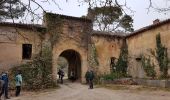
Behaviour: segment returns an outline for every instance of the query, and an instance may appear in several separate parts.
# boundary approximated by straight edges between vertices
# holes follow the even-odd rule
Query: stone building
[[[11,23],[4,22],[0,23],[0,70],[7,70],[14,66],[28,61],[32,59],[34,55],[38,54],[41,48],[41,37],[38,35],[43,34],[44,34],[41,30],[45,29],[46,28],[38,25],[24,24],[17,24]]]
[[[107,32],[93,31],[91,36],[91,40],[93,44],[94,42],[96,49],[98,62],[99,62],[98,66],[98,70],[99,74],[106,74],[110,73],[110,72],[112,68],[111,69],[111,64],[117,62],[115,61],[119,58],[120,50],[121,47],[123,42],[123,39],[125,39],[125,34],[121,33],[113,33]]]
[[[7,70],[17,65],[31,61],[40,51],[42,47],[42,45],[47,44],[51,46],[52,50],[52,70],[53,78],[56,79],[57,77],[57,61],[58,57],[65,57],[69,64],[68,71],[68,75],[72,69],[76,75],[76,79],[82,80],[80,82],[85,82],[84,76],[89,67],[89,55],[90,57],[89,48],[89,44],[94,44],[96,49],[97,55],[97,59],[99,63],[97,66],[98,68],[98,73],[103,74],[107,74],[111,71],[110,65],[119,57],[120,51],[123,41],[127,40],[126,41],[128,45],[129,60],[128,67],[128,73],[133,77],[137,77],[141,78],[145,77],[145,73],[141,66],[141,62],[136,59],[142,54],[149,54],[148,50],[156,48],[156,39],[155,41],[156,34],[160,33],[161,35],[162,42],[166,47],[170,48],[170,40],[168,39],[170,36],[169,31],[170,33],[170,20],[166,20],[161,22],[158,22],[152,25],[143,28],[132,33],[128,35],[118,33],[114,33],[95,31],[92,30],[92,22],[88,19],[69,16],[61,15],[50,13],[46,13],[44,16],[43,24],[39,25],[8,23],[4,22],[0,23],[0,70]],[[159,75],[159,69],[157,66],[155,69]],[[168,53],[169,55],[170,53],[169,48]]]
[[[52,56],[53,68],[53,74],[55,79],[57,75],[57,60],[59,56],[66,58],[69,64],[68,71],[68,75],[70,75],[70,71],[74,71],[75,75],[76,75],[76,79],[81,79],[82,81],[86,81],[84,80],[85,72],[87,71],[88,67],[88,44],[90,37],[90,33],[92,30],[92,24],[90,20],[83,18],[72,17],[70,16],[58,15],[50,13],[46,13],[46,14],[44,17],[44,25],[49,29],[47,34],[52,35],[54,36],[52,37],[56,37],[57,41],[55,42],[54,40],[52,43],[53,48],[52,52],[53,58]],[[55,35],[58,34],[57,36]]]
[[[156,47],[156,35],[159,34],[160,34],[161,38],[161,41],[163,45],[167,48],[168,56],[170,59],[170,38],[169,40],[170,34],[170,19],[165,20],[163,21],[159,21],[158,19],[154,21],[153,20],[153,24],[140,29],[134,32],[127,36],[126,37],[127,42],[128,46],[129,59],[129,63],[128,68],[129,66],[129,72],[133,77],[137,77],[142,78],[146,77],[145,73],[142,67],[141,66],[141,61],[138,60],[139,57],[140,59],[140,55],[143,55],[151,57],[153,64],[154,62],[155,68],[155,72],[156,70],[158,77],[160,74],[158,63],[155,58],[151,53],[151,50],[155,51]],[[169,71],[169,76],[170,74],[170,69]]]

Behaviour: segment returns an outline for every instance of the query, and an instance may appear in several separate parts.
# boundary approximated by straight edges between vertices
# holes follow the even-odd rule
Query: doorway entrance
[[[68,76],[68,79],[72,79],[74,76],[74,80],[80,80],[81,78],[81,59],[80,55],[77,51],[70,49],[63,51],[59,56],[59,58],[65,58],[67,64],[61,64],[65,66],[61,66],[61,65],[58,67],[62,68],[66,69],[63,71],[65,71],[65,75]]]

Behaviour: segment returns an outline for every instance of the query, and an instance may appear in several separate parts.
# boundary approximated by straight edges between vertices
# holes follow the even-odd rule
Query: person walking
[[[61,74],[61,69],[59,69],[58,73],[57,73],[59,77],[59,81],[60,80]]]
[[[62,85],[63,83],[64,71],[61,69],[60,72],[61,70],[60,75],[60,79]]]
[[[64,71],[61,69],[60,68],[58,72],[60,82],[61,82],[62,85],[63,83]]]
[[[88,70],[85,75],[86,80],[86,84],[89,84],[89,78],[90,70]]]
[[[3,72],[2,71],[1,80],[5,81],[4,82],[4,83],[1,90],[0,97],[1,99],[1,97],[5,92],[5,97],[6,99],[10,99],[8,96],[8,81],[9,83],[8,77],[8,73],[6,72],[7,73]]]
[[[88,70],[86,73],[86,75],[89,85],[89,89],[93,89],[93,85],[94,73],[92,70]]]
[[[2,89],[5,83],[1,78],[0,80],[0,89],[2,92]],[[0,99],[1,100],[1,96]]]
[[[16,84],[16,91],[15,95],[16,97],[20,95],[21,88],[22,82],[22,77],[20,69],[19,71],[18,69],[17,74],[15,78]]]
[[[93,89],[93,85],[94,73],[91,69],[90,71],[89,76],[89,88],[92,89]]]

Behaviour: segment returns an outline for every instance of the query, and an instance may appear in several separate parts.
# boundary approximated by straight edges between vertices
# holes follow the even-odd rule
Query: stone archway
[[[80,55],[77,51],[70,49],[66,50],[64,50],[59,56],[59,57],[63,57],[67,60],[68,64],[68,71],[67,75],[68,73],[68,79],[70,77],[71,71],[73,71],[75,76],[76,81],[77,80],[81,80],[81,56]]]

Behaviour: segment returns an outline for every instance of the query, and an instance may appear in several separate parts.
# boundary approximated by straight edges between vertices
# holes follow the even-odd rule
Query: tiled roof
[[[5,22],[0,22],[0,26],[8,26],[21,28],[34,29],[34,28],[39,29],[47,29],[43,26],[38,24],[25,24],[19,23]]]
[[[130,34],[126,36],[127,38],[133,36],[134,36],[143,32],[153,29],[165,24],[170,23],[170,19],[166,19],[168,20],[161,21],[158,23],[147,26],[135,31]]]
[[[61,18],[70,19],[77,20],[81,21],[92,22],[90,19],[81,17],[77,17],[64,15],[60,14],[56,14],[48,12],[44,12],[47,14],[49,14],[61,17]]]
[[[24,24],[18,23],[4,22],[0,22],[0,26],[6,26],[15,27],[22,28],[31,29],[41,32],[45,32],[46,31],[46,27],[43,26],[38,24]]]
[[[93,31],[91,35],[94,36],[104,36],[113,37],[122,38],[126,36],[126,33],[120,32],[109,32],[97,31]]]

